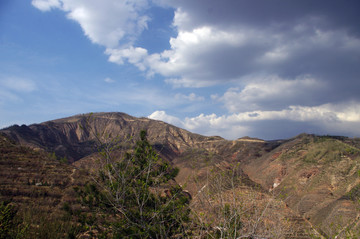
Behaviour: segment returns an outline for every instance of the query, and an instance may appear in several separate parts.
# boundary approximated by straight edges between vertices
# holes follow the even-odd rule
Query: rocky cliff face
[[[237,175],[241,175],[246,187],[254,188],[261,184],[262,189],[261,193],[268,192],[283,200],[290,209],[297,214],[296,218],[310,222],[326,236],[344,236],[347,230],[360,230],[359,224],[360,174],[360,140],[343,137],[324,137],[309,135],[301,135],[292,139],[279,141],[264,141],[259,139],[245,138],[229,141],[217,136],[208,137],[192,133],[160,121],[133,117],[123,113],[97,113],[76,116],[28,126],[13,126],[1,131],[23,145],[56,153],[60,157],[66,157],[78,167],[89,167],[97,151],[98,139],[103,143],[118,139],[123,150],[127,150],[137,138],[141,130],[146,130],[148,134],[148,139],[154,146],[162,157],[170,161],[179,168],[180,172],[176,180],[182,185],[186,185],[189,191],[194,195],[207,185],[209,178],[209,172],[222,172],[231,171],[237,165]]]

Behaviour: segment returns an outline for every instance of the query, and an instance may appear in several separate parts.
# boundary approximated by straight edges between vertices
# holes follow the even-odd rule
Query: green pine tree
[[[116,219],[111,222],[108,228],[108,232],[116,238],[170,238],[185,233],[186,224],[189,220],[189,199],[182,189],[173,180],[176,176],[178,172],[178,168],[173,168],[169,163],[161,159],[146,139],[146,131],[141,131],[140,138],[132,152],[126,153],[124,157],[118,160],[110,159],[111,153],[105,153],[101,154],[106,164],[99,170],[95,183],[80,192],[83,202],[94,207],[99,207],[112,213]]]

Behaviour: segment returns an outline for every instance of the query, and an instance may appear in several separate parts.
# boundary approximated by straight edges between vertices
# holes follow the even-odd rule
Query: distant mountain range
[[[152,120],[147,118],[138,118],[122,113],[95,113],[74,116],[33,125],[11,126],[0,131],[5,136],[24,146],[36,151],[54,153],[59,158],[66,158],[76,169],[90,169],[96,167],[95,156],[102,143],[115,142],[122,146],[118,149],[121,153],[129,150],[142,129],[147,131],[149,141],[158,152],[160,156],[179,168],[180,172],[176,179],[177,183],[185,186],[196,203],[196,196],[206,185],[209,172],[225,172],[238,166],[237,177],[241,177],[244,184],[236,190],[253,188],[257,193],[273,196],[280,200],[296,220],[300,220],[304,228],[313,227],[325,237],[333,237],[337,235],[341,238],[349,231],[360,232],[360,213],[359,209],[360,191],[360,139],[353,138],[302,134],[291,139],[268,141],[246,137],[235,140],[226,140],[218,136],[207,137],[184,130],[161,121]],[[64,174],[74,173],[68,165],[56,164],[56,167],[64,167]],[[0,190],[4,191],[6,187],[2,184]],[[294,238],[309,238],[303,235]],[[27,166],[21,166],[25,171]]]

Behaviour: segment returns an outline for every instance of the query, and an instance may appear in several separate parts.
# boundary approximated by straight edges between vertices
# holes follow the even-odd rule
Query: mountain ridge
[[[136,118],[124,113],[112,112],[108,113],[83,114],[44,122],[39,124],[32,124],[28,126],[23,125],[21,126],[16,125],[0,130],[22,144],[35,148],[47,149],[56,153],[61,156],[70,155],[70,161],[74,162],[85,156],[94,145],[84,145],[84,142],[94,140],[94,137],[90,135],[86,128],[89,127],[98,132],[105,132],[112,131],[117,133],[117,136],[124,139],[138,135],[141,129],[147,130],[149,141],[156,145],[157,142],[166,143],[174,152],[184,150],[190,147],[206,147],[222,142],[230,142],[218,136],[202,136],[171,125],[162,121],[154,120],[146,118]],[[79,152],[81,146],[86,148],[85,152]],[[86,120],[93,121],[86,127]],[[71,152],[67,151],[63,148],[70,148]],[[76,145],[75,149],[72,145]]]

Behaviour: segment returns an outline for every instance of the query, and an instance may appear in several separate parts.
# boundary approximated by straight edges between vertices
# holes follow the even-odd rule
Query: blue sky
[[[360,136],[360,21],[358,1],[322,0],[315,1],[257,0],[236,1],[232,0],[126,0],[1,0],[0,5],[0,128],[15,124],[31,124],[82,113],[117,111],[139,117],[143,116],[164,121],[200,134],[221,136],[228,139],[235,139],[246,135],[266,139],[288,138],[304,132],[309,133]]]

